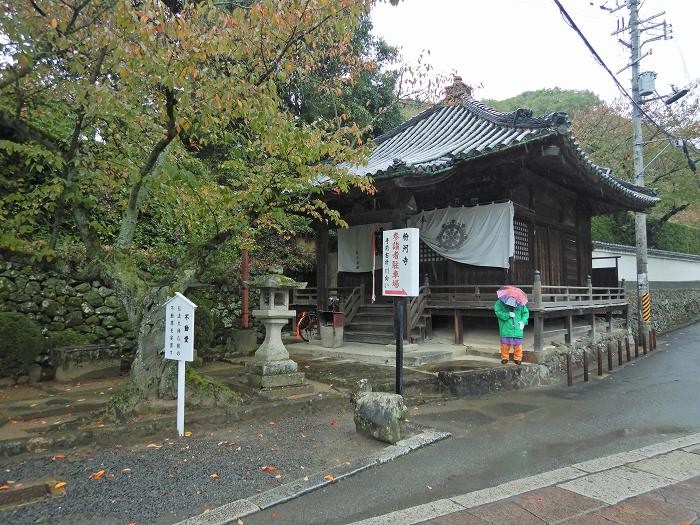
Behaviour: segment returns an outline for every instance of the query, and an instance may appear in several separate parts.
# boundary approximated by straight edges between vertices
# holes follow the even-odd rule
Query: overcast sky
[[[566,24],[552,0],[404,0],[397,6],[378,4],[373,13],[374,32],[400,48],[407,62],[414,62],[424,48],[431,50],[429,60],[437,71],[447,73],[456,70],[468,84],[481,83],[484,87],[475,93],[475,97],[501,99],[516,95],[524,91],[554,86],[569,89],[589,89],[608,101],[619,94],[612,80],[594,60],[576,33]],[[683,86],[700,78],[700,0],[645,0],[640,11],[642,19],[666,10],[665,18],[673,27],[673,40],[653,42],[643,48],[653,50],[653,54],[642,61],[642,71],[651,70],[658,72],[656,88],[662,95],[670,91],[670,85]],[[629,50],[621,45],[610,35],[621,16],[629,17],[626,7],[612,15],[597,7],[605,1],[561,0],[570,15],[611,69],[616,72],[629,63]],[[617,76],[628,91],[630,84],[630,68]],[[608,0],[607,6],[615,5],[616,0]]]

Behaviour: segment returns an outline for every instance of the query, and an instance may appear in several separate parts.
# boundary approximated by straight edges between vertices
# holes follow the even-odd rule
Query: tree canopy
[[[162,328],[157,309],[164,296],[185,288],[217,253],[250,247],[268,232],[287,237],[304,224],[300,217],[332,222],[341,220],[320,198],[325,190],[370,189],[370,181],[349,176],[342,165],[362,158],[364,138],[370,135],[384,97],[366,89],[385,80],[377,64],[390,59],[392,50],[368,36],[367,19],[372,0],[265,0],[180,2],[113,0],[46,0],[27,2],[3,1],[0,79],[0,220],[0,249],[25,252],[42,259],[79,242],[83,253],[118,290],[137,333],[138,349],[132,372],[132,384],[144,396],[161,395],[171,387],[164,378],[166,366],[157,355]],[[339,101],[332,107],[311,101],[313,97]],[[362,46],[370,39],[369,53]]]
[[[499,101],[488,99],[484,102],[501,111],[508,112],[521,108],[530,109],[536,116],[549,114],[553,112],[566,112],[570,115],[575,112],[585,110],[603,103],[601,99],[590,90],[569,90],[556,87],[554,88],[547,88],[531,91],[527,91],[513,97]]]

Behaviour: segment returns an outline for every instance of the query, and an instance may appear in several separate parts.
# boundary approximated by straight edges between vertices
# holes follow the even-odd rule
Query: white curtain
[[[392,223],[383,223],[379,224],[369,224],[354,226],[337,230],[338,244],[338,271],[355,273],[366,272],[371,272],[382,267],[381,255],[377,255],[373,265],[372,256],[372,232],[384,229],[390,229]],[[379,242],[376,248],[376,254],[379,254],[381,250],[381,236]]]
[[[420,228],[420,239],[436,252],[444,257],[464,264],[494,267],[509,268],[509,257],[513,256],[515,243],[513,222],[514,214],[513,202],[457,208],[447,208],[421,212],[408,220],[408,227]]]

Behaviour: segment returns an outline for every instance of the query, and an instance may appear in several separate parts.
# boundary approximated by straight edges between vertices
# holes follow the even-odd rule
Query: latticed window
[[[527,261],[530,261],[529,242],[529,224],[520,219],[514,219],[514,235],[515,239],[514,260]]]
[[[433,250],[427,245],[422,241],[420,241],[419,256],[419,262],[436,262],[445,261],[445,258]]]

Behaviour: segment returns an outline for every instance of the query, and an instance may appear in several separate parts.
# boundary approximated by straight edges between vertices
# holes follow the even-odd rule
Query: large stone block
[[[82,324],[82,315],[80,311],[70,311],[65,317],[65,322],[66,326],[70,327],[74,327]]]
[[[402,439],[405,433],[405,417],[408,410],[401,395],[379,392],[370,392],[359,396],[355,402],[354,419],[356,431],[378,440],[393,444]]]
[[[298,367],[297,363],[292,360],[288,359],[287,360],[269,361],[266,362],[258,361],[251,362],[246,365],[246,371],[251,374],[269,376],[267,375],[287,374],[292,373],[297,371]]]
[[[91,289],[91,285],[88,283],[83,282],[75,286],[76,293],[77,292],[83,294],[89,292]]]
[[[253,353],[257,348],[257,342],[258,332],[254,329],[241,329],[233,332],[232,337],[236,352],[245,353]]]
[[[252,374],[248,375],[249,384],[256,387],[265,388],[273,388],[290,386],[302,384],[304,380],[304,373],[298,372],[293,373],[281,374],[265,376]]]
[[[100,294],[95,291],[91,291],[87,293],[83,296],[83,301],[87,303],[94,307],[99,307],[104,304],[104,300]]]

